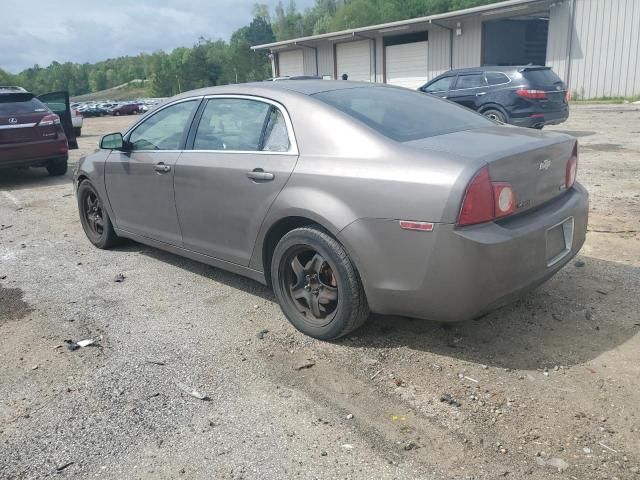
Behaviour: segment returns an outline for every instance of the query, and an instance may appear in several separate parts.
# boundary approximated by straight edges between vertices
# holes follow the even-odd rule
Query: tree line
[[[10,74],[0,68],[0,85],[19,85],[36,93],[60,90],[68,90],[72,96],[108,89],[136,79],[146,80],[149,96],[162,97],[201,87],[266,79],[271,76],[271,65],[267,52],[254,52],[249,48],[254,45],[411,18],[492,3],[499,0],[317,0],[313,7],[300,11],[293,0],[284,5],[281,0],[272,13],[265,4],[255,4],[252,21],[234,32],[228,41],[201,38],[191,47],[181,47],[168,52],[161,51],[111,59],[94,63],[52,62],[47,68],[35,65],[17,74]]]

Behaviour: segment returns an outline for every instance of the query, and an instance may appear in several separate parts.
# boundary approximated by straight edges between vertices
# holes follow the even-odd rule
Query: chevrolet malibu
[[[588,193],[576,180],[578,148],[574,137],[502,125],[454,104],[410,90],[381,85],[313,80],[282,81],[209,88],[183,93],[143,117],[125,132],[103,136],[99,151],[81,159],[75,173],[80,220],[89,240],[98,248],[108,248],[124,237],[243,275],[272,286],[285,317],[300,331],[322,340],[344,336],[364,323],[371,311],[448,322],[479,317],[549,279],[575,255],[584,243],[588,211]]]

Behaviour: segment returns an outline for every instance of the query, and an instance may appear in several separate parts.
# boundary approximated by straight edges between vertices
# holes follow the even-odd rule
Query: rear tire
[[[292,230],[281,239],[274,250],[271,266],[271,276],[274,292],[284,314],[294,327],[306,335],[323,340],[335,339],[346,335],[364,324],[370,313],[364,290],[359,276],[342,245],[326,232],[318,228],[306,227]]]
[[[93,245],[101,249],[107,249],[117,244],[120,240],[114,230],[108,214],[104,208],[104,205],[97,192],[88,180],[84,180],[77,189],[77,199],[81,223],[86,236]]]
[[[492,120],[497,121],[501,123],[506,123],[506,116],[500,110],[494,109],[489,109],[482,112],[484,116]]]
[[[61,176],[66,174],[68,167],[68,162],[67,158],[63,158],[65,159],[60,159],[50,160],[46,166],[46,168],[50,176]]]

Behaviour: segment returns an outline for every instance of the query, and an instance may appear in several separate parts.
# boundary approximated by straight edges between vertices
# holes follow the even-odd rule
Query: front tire
[[[46,168],[50,176],[61,176],[66,174],[68,167],[68,162],[67,158],[62,158],[64,159],[59,159],[51,160],[47,163]]]
[[[318,228],[306,227],[293,230],[285,235],[276,246],[271,263],[271,276],[274,292],[284,314],[287,318],[298,330],[307,335],[322,340],[330,340],[344,336],[361,326],[367,319],[370,313],[364,290],[359,275],[344,249],[337,241],[326,232]]]
[[[101,249],[107,249],[117,244],[119,239],[114,230],[108,214],[104,208],[104,205],[97,192],[90,182],[85,179],[78,188],[77,195],[78,205],[81,223],[86,236],[93,245]]]

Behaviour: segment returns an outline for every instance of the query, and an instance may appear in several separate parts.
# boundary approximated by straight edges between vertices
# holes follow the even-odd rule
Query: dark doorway
[[[526,17],[522,18],[514,18],[483,22],[483,65],[545,65],[548,33],[548,18],[540,16],[535,18]]]

